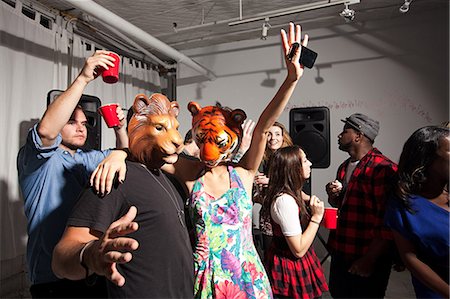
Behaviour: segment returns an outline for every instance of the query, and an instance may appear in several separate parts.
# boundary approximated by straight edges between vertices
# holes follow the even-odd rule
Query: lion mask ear
[[[189,102],[188,106],[188,110],[190,111],[192,116],[194,116],[198,114],[201,109],[201,107],[198,103],[194,102]]]
[[[140,94],[136,95],[133,106],[133,110],[135,114],[140,114],[140,113],[144,107],[145,108],[150,104],[150,100],[148,98],[145,94]]]
[[[178,117],[180,110],[178,103],[176,101],[172,101],[170,104],[170,109],[172,113],[175,117]]]
[[[239,126],[241,126],[244,121],[247,117],[245,112],[243,110],[239,109],[236,109],[231,112],[231,116],[230,116],[233,122],[234,122]]]

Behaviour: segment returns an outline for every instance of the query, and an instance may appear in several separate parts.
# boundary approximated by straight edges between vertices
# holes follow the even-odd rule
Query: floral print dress
[[[253,243],[252,234],[252,224],[251,217],[252,203],[236,171],[232,166],[228,166],[228,171],[230,175],[230,188],[219,198],[215,198],[204,191],[203,176],[194,183],[190,201],[196,233],[195,240],[194,265],[195,269],[194,298],[273,298],[268,278]]]

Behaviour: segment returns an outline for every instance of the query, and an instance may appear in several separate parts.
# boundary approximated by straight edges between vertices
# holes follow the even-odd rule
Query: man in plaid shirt
[[[329,198],[329,203],[339,209],[337,229],[330,232],[328,244],[332,257],[331,261],[329,282],[330,292],[333,298],[383,298],[387,287],[392,264],[392,252],[395,252],[390,231],[383,223],[386,200],[391,189],[393,178],[397,170],[397,165],[382,154],[378,149],[372,146],[379,129],[379,123],[363,114],[357,113],[341,121],[345,123],[343,131],[338,136],[339,149],[348,153],[351,157],[343,162],[338,169],[336,180],[327,184],[326,188]]]

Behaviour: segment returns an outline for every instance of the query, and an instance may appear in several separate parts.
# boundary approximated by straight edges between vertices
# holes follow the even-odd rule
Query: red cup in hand
[[[100,114],[104,118],[106,125],[110,128],[116,127],[120,125],[120,121],[118,117],[116,112],[118,105],[116,104],[108,104],[100,107],[98,110]]]
[[[111,52],[107,54],[115,59],[114,63],[114,67],[109,67],[109,69],[102,72],[102,77],[104,82],[107,83],[112,84],[118,82],[119,78],[119,73],[120,57],[115,53]]]
[[[324,214],[322,223],[325,228],[330,229],[336,229],[337,225],[337,220],[338,214],[337,216],[338,209],[336,208],[330,207],[326,207],[324,211]]]

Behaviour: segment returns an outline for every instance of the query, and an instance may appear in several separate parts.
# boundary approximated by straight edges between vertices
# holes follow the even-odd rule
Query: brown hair
[[[280,148],[272,154],[269,164],[269,173],[268,175],[270,183],[267,189],[266,196],[263,209],[266,214],[270,209],[270,207],[277,197],[283,193],[291,195],[296,201],[300,209],[301,216],[308,215],[305,204],[302,198],[302,190],[305,180],[303,172],[302,158],[301,155],[302,149],[296,145]]]

